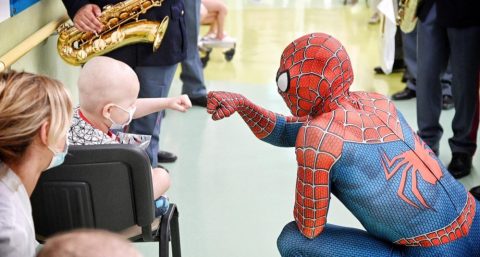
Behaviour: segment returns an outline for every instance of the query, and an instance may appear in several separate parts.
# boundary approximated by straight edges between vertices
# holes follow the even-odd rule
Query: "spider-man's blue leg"
[[[330,224],[326,225],[322,233],[314,239],[309,239],[303,236],[299,231],[295,222],[291,222],[285,226],[277,241],[277,245],[282,257],[362,257],[366,256],[371,257],[398,257],[403,256],[400,251],[401,247],[388,242],[382,241],[373,237],[363,230],[338,226]]]

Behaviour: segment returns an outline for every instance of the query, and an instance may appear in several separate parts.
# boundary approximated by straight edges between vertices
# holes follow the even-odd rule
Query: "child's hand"
[[[170,100],[169,103],[168,108],[174,110],[180,111],[181,112],[185,112],[190,108],[192,107],[192,104],[188,96],[189,95],[180,95],[182,96],[174,97],[170,97],[169,100]]]

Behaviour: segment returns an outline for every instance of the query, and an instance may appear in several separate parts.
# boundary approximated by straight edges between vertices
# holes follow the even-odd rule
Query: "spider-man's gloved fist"
[[[208,93],[207,100],[207,112],[212,115],[212,120],[219,120],[228,117],[245,107],[245,104],[248,100],[242,95],[235,93],[226,92],[218,91],[212,91]]]

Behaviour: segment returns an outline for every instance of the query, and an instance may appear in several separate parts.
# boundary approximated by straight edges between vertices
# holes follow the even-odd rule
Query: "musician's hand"
[[[98,18],[101,14],[101,10],[100,7],[94,4],[87,4],[78,10],[73,20],[75,27],[79,30],[83,32],[97,32],[97,33],[101,32],[103,26]]]

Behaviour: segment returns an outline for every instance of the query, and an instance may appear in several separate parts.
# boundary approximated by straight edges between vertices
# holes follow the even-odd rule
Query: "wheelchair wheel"
[[[199,48],[200,55],[200,59],[202,63],[203,68],[205,68],[207,65],[210,58],[211,57],[209,57],[212,50],[213,49],[205,48]]]
[[[202,67],[205,68],[207,65],[209,60],[209,56],[204,56],[206,57],[201,57],[200,59],[202,63]]]
[[[233,58],[235,54],[235,48],[231,48],[233,49],[230,49],[224,52],[225,60],[227,61],[231,61]]]

